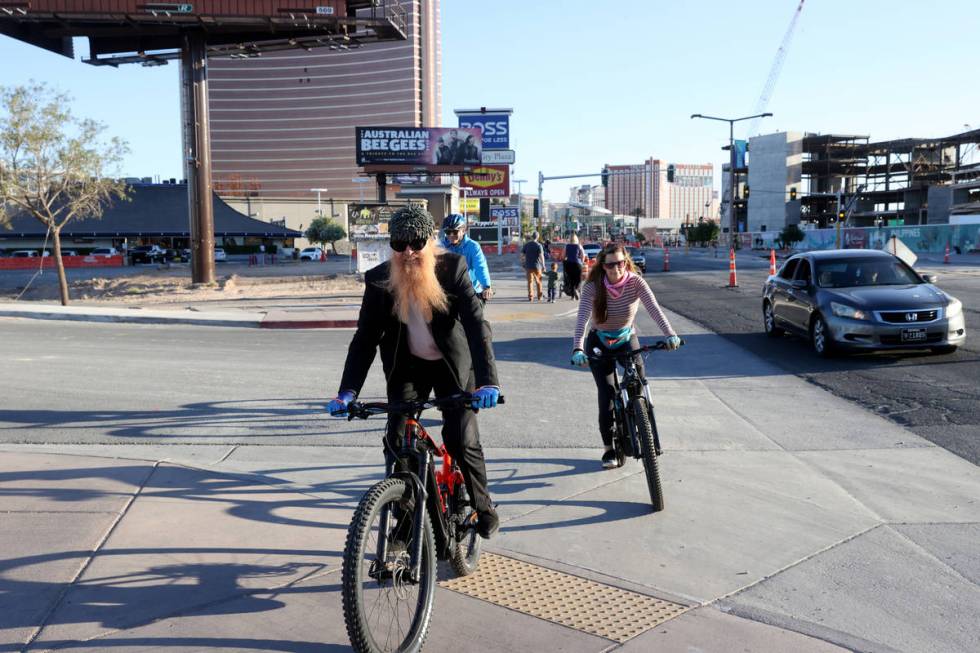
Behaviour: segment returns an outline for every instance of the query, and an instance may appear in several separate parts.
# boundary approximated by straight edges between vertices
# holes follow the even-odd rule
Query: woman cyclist
[[[680,346],[681,341],[672,328],[648,285],[636,270],[623,245],[619,243],[609,243],[598,255],[595,264],[582,288],[571,361],[573,365],[589,365],[598,389],[599,427],[605,450],[602,457],[602,467],[608,470],[621,465],[613,448],[612,443],[615,360],[609,359],[596,361],[588,358],[584,352],[597,349],[602,353],[608,353],[623,347],[638,349],[640,345],[633,325],[640,301],[667,337],[667,349],[674,350]],[[642,376],[643,368],[642,359],[637,357],[637,365]],[[591,321],[592,328],[586,333],[586,328]]]

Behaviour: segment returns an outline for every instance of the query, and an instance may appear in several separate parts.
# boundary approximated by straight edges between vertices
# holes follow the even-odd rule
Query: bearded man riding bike
[[[349,347],[339,393],[327,406],[331,415],[342,416],[361,390],[378,349],[380,349],[389,403],[427,399],[432,390],[439,399],[470,391],[473,397],[473,408],[491,408],[497,405],[499,394],[490,327],[483,317],[483,306],[473,288],[464,258],[454,253],[436,251],[434,218],[421,207],[409,206],[394,213],[389,224],[392,258],[365,273],[365,290],[356,331]],[[477,519],[476,529],[483,538],[492,537],[500,524],[489,495],[485,462],[475,412],[463,407],[443,408],[443,440],[447,450],[460,466]],[[386,429],[386,455],[394,450],[404,433],[406,416],[391,414]]]
[[[613,449],[612,440],[615,360],[590,360],[584,352],[597,348],[600,354],[609,353],[628,344],[628,351],[639,349],[639,343],[633,324],[641,302],[666,336],[666,349],[673,350],[681,346],[681,340],[674,331],[645,280],[638,274],[623,245],[619,243],[610,243],[599,253],[582,289],[573,345],[572,364],[580,366],[589,365],[598,389],[599,427],[605,450],[602,457],[602,466],[607,469],[619,467],[621,463]],[[644,372],[642,360],[637,357],[636,362],[642,378]],[[586,337],[586,329],[591,321],[592,328]]]

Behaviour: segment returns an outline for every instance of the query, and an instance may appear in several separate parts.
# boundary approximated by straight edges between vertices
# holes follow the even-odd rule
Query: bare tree
[[[54,91],[44,84],[32,83],[28,85],[0,88],[0,222],[8,221],[10,209],[29,214],[46,226],[52,237],[62,305],[69,304],[68,289],[61,252],[61,230],[73,219],[100,218],[106,205],[115,197],[126,198],[126,184],[109,176],[110,172],[116,173],[129,148],[126,142],[116,137],[103,139],[104,125],[92,120],[76,118],[70,111],[68,95]]]

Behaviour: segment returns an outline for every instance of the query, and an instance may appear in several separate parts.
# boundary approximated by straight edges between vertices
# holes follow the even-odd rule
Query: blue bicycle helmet
[[[463,215],[456,213],[450,213],[444,220],[442,224],[442,230],[453,229],[460,229],[464,228],[466,224],[466,220]]]

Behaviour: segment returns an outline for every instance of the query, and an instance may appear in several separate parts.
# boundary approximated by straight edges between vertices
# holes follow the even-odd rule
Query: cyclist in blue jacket
[[[492,297],[491,282],[486,258],[479,244],[465,235],[466,220],[463,215],[454,213],[447,216],[443,222],[442,227],[443,233],[442,244],[445,249],[453,253],[461,255],[465,258],[473,288],[479,297],[485,302]]]

